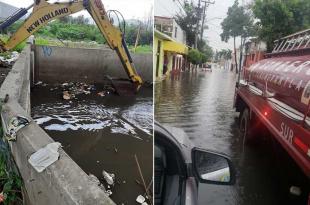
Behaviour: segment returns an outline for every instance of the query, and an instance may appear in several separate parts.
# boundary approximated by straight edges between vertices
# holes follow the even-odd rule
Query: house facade
[[[154,29],[154,69],[154,76],[156,76],[156,79],[159,80],[163,77],[168,75],[172,73],[176,73],[180,72],[185,69],[186,60],[186,56],[188,52],[188,48],[186,45],[186,34],[176,22],[173,18],[159,16],[155,16]]]

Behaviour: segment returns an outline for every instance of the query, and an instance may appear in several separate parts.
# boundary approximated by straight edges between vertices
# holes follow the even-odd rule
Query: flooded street
[[[213,72],[204,72],[200,71],[192,73],[182,73],[156,84],[155,91],[155,119],[160,122],[184,129],[193,143],[199,147],[225,153],[232,158],[237,174],[236,176],[237,180],[236,185],[230,186],[208,185],[204,184],[199,184],[199,204],[203,205],[208,204],[260,205],[291,204],[297,205],[299,204],[306,205],[309,191],[309,181],[294,162],[272,137],[262,138],[258,143],[253,146],[242,147],[242,140],[239,135],[238,122],[238,115],[233,108],[233,103],[235,84],[237,78],[235,74],[226,70],[213,69]],[[303,194],[299,197],[294,196],[289,193],[290,186],[299,186]]]
[[[77,96],[78,100],[75,99],[66,101],[62,99],[62,90],[49,85],[36,87],[32,92],[32,117],[54,140],[61,143],[64,149],[73,160],[88,174],[93,174],[104,184],[106,188],[112,191],[111,198],[118,204],[128,204],[133,205],[138,195],[144,195],[144,190],[134,156],[136,154],[139,160],[144,177],[147,184],[151,182],[153,169],[152,162],[152,147],[153,139],[152,135],[153,117],[153,96],[151,88],[142,88],[137,96],[127,97],[123,97],[112,94],[103,97],[97,95],[98,90],[88,95],[81,95]],[[109,187],[105,181],[102,172],[104,170],[109,173],[115,174],[115,183],[114,187]],[[141,182],[140,186],[137,182]]]

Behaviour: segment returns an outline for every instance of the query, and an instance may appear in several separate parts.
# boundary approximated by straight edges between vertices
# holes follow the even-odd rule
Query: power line
[[[160,3],[159,2],[159,1],[155,4],[160,5],[160,7],[166,11],[167,13],[173,17],[175,14],[172,14],[171,11],[170,11],[165,7],[167,6],[165,6]],[[156,15],[156,14],[155,13],[155,15]]]
[[[206,16],[206,12],[207,8],[210,4],[214,4],[215,2],[216,1],[210,2],[212,1],[201,1],[204,3],[204,7],[202,19],[202,23],[200,37],[202,40],[204,29],[204,25]]]
[[[181,8],[181,9],[184,13],[185,11],[184,7],[180,1],[181,0],[176,0],[178,3],[177,5],[180,5],[177,7]],[[174,1],[175,1],[175,0],[174,0]]]

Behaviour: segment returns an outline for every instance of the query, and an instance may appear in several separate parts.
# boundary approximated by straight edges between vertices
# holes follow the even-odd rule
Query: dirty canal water
[[[95,175],[106,188],[112,191],[111,198],[118,204],[136,204],[135,200],[139,194],[144,195],[144,190],[136,164],[134,155],[137,155],[146,183],[150,183],[152,178],[152,153],[153,99],[152,88],[142,88],[136,96],[127,97],[104,93],[100,93],[100,85],[92,87],[83,94],[76,95],[76,99],[72,99],[64,100],[63,90],[67,89],[63,86],[53,86],[42,84],[35,87],[32,91],[32,115],[36,122],[56,141],[61,143],[64,149],[75,162],[88,174]],[[115,186],[108,186],[102,174],[104,169],[106,172],[115,174]],[[91,93],[87,92],[92,89]]]
[[[294,162],[288,155],[270,135],[263,138],[254,145],[242,147],[242,140],[239,135],[238,122],[238,115],[233,108],[234,87],[237,78],[235,74],[226,70],[221,70],[216,68],[211,72],[206,72],[200,71],[192,73],[182,73],[156,84],[155,91],[155,119],[160,122],[184,129],[195,146],[224,153],[231,157],[235,166],[237,174],[237,181],[235,185],[231,186],[208,185],[204,184],[199,184],[199,204],[203,205],[208,204],[212,204],[221,205],[225,204],[244,205],[274,205],[279,204],[306,205],[310,186],[309,181]],[[301,188],[302,192],[301,196],[297,197],[290,194],[289,190],[291,186],[297,186]]]

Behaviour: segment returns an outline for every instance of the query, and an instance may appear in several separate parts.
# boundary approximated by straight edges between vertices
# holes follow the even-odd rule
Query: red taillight
[[[268,114],[269,113],[265,111],[264,114],[264,116],[267,116]]]

